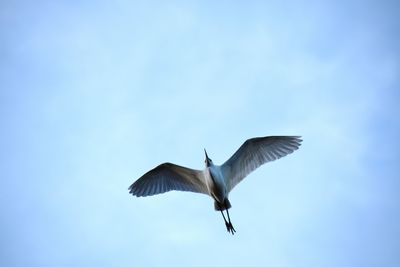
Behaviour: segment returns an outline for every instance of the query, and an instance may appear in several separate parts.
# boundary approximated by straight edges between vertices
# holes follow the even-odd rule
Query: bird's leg
[[[224,212],[223,214],[222,208],[220,211],[222,215],[225,222],[226,228],[227,226],[227,231],[230,232],[229,224],[225,217]]]
[[[221,214],[222,214],[226,227],[228,232],[231,232],[231,226],[232,224],[227,221],[222,209],[221,205],[219,205]],[[217,203],[219,204],[218,201]],[[233,235],[233,232],[232,233]]]
[[[222,215],[228,232],[232,233],[232,236],[236,230],[234,229],[230,220],[228,210],[226,209],[227,210],[228,220],[226,218],[223,212],[223,208],[222,206],[216,198],[214,198],[216,205],[218,205],[218,207]]]
[[[231,233],[234,234],[236,231],[233,226],[231,222],[228,209],[226,209],[228,220],[229,228],[231,229]]]
[[[225,222],[226,227],[228,232],[230,232],[233,236],[236,231],[233,226],[231,222],[229,217],[229,213],[228,210],[226,210],[228,215],[228,220],[226,220],[225,216],[222,210],[220,210],[222,215]]]

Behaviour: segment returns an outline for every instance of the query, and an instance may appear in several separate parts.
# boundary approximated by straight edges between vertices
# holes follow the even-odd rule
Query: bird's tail
[[[221,211],[226,210],[230,208],[231,208],[231,204],[229,200],[226,198],[225,197],[224,203],[219,203],[221,202],[214,201],[214,207],[216,211]]]

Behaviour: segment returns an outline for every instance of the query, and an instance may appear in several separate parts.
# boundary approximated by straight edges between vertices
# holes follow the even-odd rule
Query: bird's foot
[[[233,236],[236,231],[233,226],[231,222],[225,222],[228,233],[229,231]]]

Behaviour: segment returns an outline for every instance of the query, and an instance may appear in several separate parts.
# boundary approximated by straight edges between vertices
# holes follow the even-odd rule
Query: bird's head
[[[212,160],[208,157],[206,150],[204,148],[206,158],[205,159],[205,163],[206,167],[209,167],[210,165],[214,165],[213,164]]]

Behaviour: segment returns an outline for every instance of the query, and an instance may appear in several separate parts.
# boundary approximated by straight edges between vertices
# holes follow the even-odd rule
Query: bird
[[[215,165],[208,155],[206,149],[204,149],[205,157],[205,166],[204,171],[193,169],[167,162],[161,164],[146,173],[139,178],[132,184],[128,188],[130,194],[139,197],[145,197],[163,193],[174,190],[181,191],[187,191],[204,194],[210,196],[214,201],[214,209],[221,212],[227,231],[233,235],[236,231],[232,224],[228,210],[232,207],[228,197],[231,190],[247,176],[257,168],[266,163],[280,158],[292,153],[300,147],[302,141],[301,136],[266,136],[247,139],[230,158],[221,165]],[[227,217],[223,214],[225,210]]]

